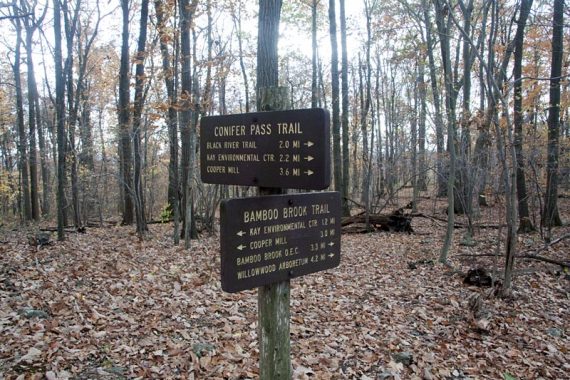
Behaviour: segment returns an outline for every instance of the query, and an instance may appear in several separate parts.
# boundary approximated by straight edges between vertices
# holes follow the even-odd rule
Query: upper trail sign
[[[201,178],[204,183],[239,185],[280,188],[292,188],[321,190],[330,186],[330,124],[328,111],[319,108],[295,110],[263,112],[205,117],[201,118],[200,135]]]

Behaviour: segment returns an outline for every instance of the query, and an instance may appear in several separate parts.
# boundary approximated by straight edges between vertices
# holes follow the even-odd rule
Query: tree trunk
[[[563,32],[564,0],[554,0],[553,21],[552,53],[550,83],[550,94],[548,121],[547,171],[546,186],[544,205],[544,209],[542,219],[542,225],[548,229],[554,226],[559,226],[562,224],[557,205],[558,191],[559,149],[560,121],[560,101],[561,95],[560,82],[562,70],[563,48]]]
[[[74,225],[78,227],[82,226],[79,195],[78,165],[75,140],[75,132],[78,116],[78,101],[75,95],[80,93],[81,80],[77,81],[77,91],[74,90],[74,85],[76,81],[74,74],[74,69],[75,65],[74,60],[74,41],[77,31],[78,20],[81,4],[81,0],[77,0],[72,14],[68,2],[61,2],[64,18],[67,54],[64,67],[64,73],[67,89],[67,121],[66,125],[68,130],[67,135],[68,144],[66,146],[68,155],[70,159],[71,189],[74,221]]]
[[[99,199],[99,206],[98,210],[99,218],[100,225],[103,225],[103,205],[108,204],[108,167],[107,165],[108,161],[105,144],[104,134],[102,125],[103,123],[103,119],[104,107],[98,109],[98,128],[99,136],[101,144],[101,174],[103,178],[103,182],[102,199]]]
[[[426,153],[426,126],[427,104],[427,91],[425,79],[425,56],[422,55],[418,64],[418,92],[420,104],[419,108],[418,129],[418,191],[427,191],[427,176]]]
[[[196,149],[197,129],[199,118],[203,113],[203,105],[201,100],[200,87],[200,81],[198,72],[198,66],[195,61],[193,68],[192,85],[192,93],[191,97],[194,108],[192,115],[190,129],[190,166],[189,177],[193,186],[189,189],[191,197],[186,199],[186,215],[190,214],[190,223],[188,227],[191,239],[197,239],[198,235],[196,222],[196,218],[194,217],[195,209],[195,202],[194,198],[195,186],[194,187],[195,181],[194,176],[196,164]],[[195,29],[192,29],[192,34],[194,43],[192,48],[193,50],[192,56],[197,58],[197,34]],[[187,241],[185,244],[188,249],[189,243]],[[207,82],[205,85],[205,91],[207,91]],[[188,236],[187,232],[184,236]]]
[[[94,26],[84,27],[78,18],[77,11],[74,20],[74,25],[72,29],[77,36],[76,41],[75,54],[77,61],[77,78],[70,84],[76,83],[75,95],[73,105],[73,121],[69,123],[71,132],[75,142],[75,127],[78,126],[79,132],[80,148],[75,150],[73,157],[73,173],[74,193],[76,216],[76,225],[92,216],[95,216],[97,195],[93,192],[97,189],[97,176],[83,176],[83,181],[79,175],[79,170],[83,170],[89,173],[94,173],[95,167],[93,143],[93,135],[91,121],[91,111],[92,107],[90,95],[89,66],[90,54],[99,30],[101,19],[100,7],[97,7],[96,14],[91,18],[95,20]],[[69,38],[71,44],[74,38],[72,34]],[[79,204],[80,194],[83,200]],[[82,212],[78,213],[81,208]]]
[[[40,217],[38,176],[37,163],[36,133],[38,121],[36,117],[38,112],[35,108],[37,101],[37,89],[35,77],[32,53],[32,42],[35,28],[28,19],[26,22],[26,48],[28,79],[27,83],[28,93],[28,114],[29,138],[30,191],[31,213],[33,221],[39,221]]]
[[[367,75],[366,68],[365,69],[366,64],[362,62],[361,58],[359,53],[358,61],[360,104],[359,128],[362,141],[362,149],[361,154],[362,168],[362,172],[360,188],[361,189],[360,196],[361,203],[366,203],[365,199],[367,195],[367,173],[366,171],[368,167],[368,141],[367,120],[369,108],[369,104],[366,90],[368,86],[366,75]],[[354,149],[357,149],[356,145]]]
[[[169,204],[174,220],[173,240],[175,245],[179,245],[179,222],[180,218],[179,193],[178,144],[178,123],[176,107],[177,99],[174,84],[175,74],[171,65],[170,56],[167,42],[168,38],[165,28],[164,11],[165,4],[159,0],[155,0],[155,4],[157,21],[157,27],[160,38],[160,46],[163,70],[166,74],[164,78],[168,99],[168,125],[169,147],[168,198]]]
[[[77,83],[76,107],[81,111],[81,116],[79,120],[79,135],[81,143],[81,150],[79,153],[79,165],[84,167],[91,171],[95,170],[93,139],[93,130],[91,116],[92,107],[89,84],[86,79],[90,54],[93,45],[98,33],[101,19],[100,11],[98,8],[96,22],[93,28],[87,29],[92,33],[84,42],[82,37],[78,39],[78,61],[79,71]],[[86,45],[82,48],[83,42]],[[83,31],[79,31],[81,36]]]
[[[324,79],[323,66],[322,62],[318,58],[318,81],[320,90],[319,95],[318,106],[323,108],[328,109],[327,97],[327,93]]]
[[[342,179],[341,194],[343,215],[348,216],[350,215],[350,209],[348,201],[349,191],[348,192],[350,179],[349,174],[350,157],[349,154],[349,105],[348,82],[348,67],[347,46],[346,25],[345,4],[345,0],[340,0],[340,17],[341,39],[341,69],[342,83],[341,87],[342,109]]]
[[[317,51],[318,47],[317,40],[317,12],[318,0],[312,0],[311,11],[311,25],[312,47],[312,60],[311,58],[312,66],[311,95],[311,107],[314,108],[318,107],[318,58]]]
[[[456,126],[455,110],[456,90],[454,87],[453,75],[451,66],[450,47],[450,36],[449,17],[446,21],[444,10],[444,6],[439,0],[435,0],[436,22],[439,35],[445,82],[445,95],[449,158],[449,172],[447,180],[448,218],[447,229],[444,244],[441,249],[439,259],[440,263],[446,263],[449,250],[452,243],[454,228],[454,193],[456,162],[456,153],[455,149],[456,141]]]
[[[88,169],[92,174],[95,169],[92,122],[91,115],[92,109],[91,100],[87,89],[84,87],[81,96],[81,108],[80,129],[81,151],[79,154],[79,165]]]
[[[146,43],[148,16],[149,0],[142,0],[139,33],[139,37],[137,50],[135,78],[135,91],[132,128],[134,157],[134,201],[137,231],[138,234],[141,238],[148,230],[146,223],[144,191],[142,182],[142,178],[141,135],[141,120],[144,101],[144,87],[145,81],[144,62],[146,55]]]
[[[122,224],[129,225],[133,223],[134,217],[132,190],[133,181],[132,178],[132,153],[130,133],[130,113],[129,62],[129,0],[121,0],[122,14],[122,42],[119,78],[119,106],[118,115],[120,135],[121,167],[121,182],[123,201],[123,217]]]
[[[265,97],[261,96],[260,91],[265,88],[274,87],[278,86],[278,48],[279,26],[282,0],[260,0],[259,9],[258,29],[257,58],[258,62],[257,67],[257,111],[265,111],[262,106]]]
[[[61,15],[60,0],[54,0],[54,24],[55,46],[54,54],[55,64],[56,88],[56,109],[57,141],[57,176],[58,180],[57,195],[57,207],[58,215],[57,220],[58,240],[62,241],[66,239],[64,230],[65,224],[65,192],[66,160],[65,131],[65,106],[64,99],[65,95],[64,82],[64,76],[62,64],[62,49],[61,38],[62,34],[61,23]]]
[[[444,171],[444,146],[443,123],[439,94],[439,89],[437,77],[437,71],[433,50],[434,43],[433,43],[431,31],[432,26],[429,15],[427,0],[422,0],[422,4],[424,19],[426,30],[426,38],[430,76],[431,87],[433,98],[435,116],[436,142],[437,157],[436,168],[436,172],[437,192],[438,196],[444,196],[447,194],[446,175]]]
[[[16,29],[16,43],[14,55],[14,63],[12,67],[14,75],[16,96],[16,105],[19,142],[18,148],[19,156],[19,166],[21,177],[22,219],[27,222],[33,219],[31,200],[30,195],[29,172],[28,147],[28,140],[24,120],[23,97],[21,78],[21,62],[22,29],[20,17],[13,19]],[[16,16],[18,11],[14,4],[14,6]]]
[[[351,121],[351,151],[352,149],[351,156],[352,157],[351,164],[351,184],[349,196],[351,197],[355,197],[360,187],[360,175],[358,155],[359,138],[360,132],[358,126],[359,124],[358,117],[353,117]],[[362,97],[362,92],[359,90],[360,80],[359,81],[360,73],[359,76],[353,75],[352,78],[352,84],[354,96],[354,104],[360,104],[360,100]],[[358,116],[359,114],[355,113]]]
[[[192,130],[193,107],[192,102],[192,84],[191,65],[192,59],[190,37],[191,24],[194,10],[194,3],[190,4],[189,0],[181,0],[179,3],[180,23],[181,33],[180,37],[181,61],[181,91],[179,108],[180,110],[180,122],[182,142],[182,158],[181,162],[183,201],[184,208],[181,214],[183,217],[183,223],[182,236],[185,240],[185,248],[189,248],[191,238],[190,233],[190,229],[192,225],[192,200],[193,178],[193,166],[192,155],[195,150],[195,134]]]
[[[395,184],[394,163],[394,128],[393,124],[394,108],[394,92],[395,82],[391,68],[386,67],[381,84],[382,90],[382,104],[384,111],[384,123],[386,127],[385,140],[384,163],[385,165],[384,170],[385,186],[388,199],[392,198]],[[379,69],[381,67],[379,63]]]
[[[411,175],[412,183],[412,212],[417,212],[418,186],[419,183],[418,178],[418,151],[417,147],[418,143],[418,116],[419,114],[418,109],[420,108],[419,101],[418,86],[419,88],[419,71],[416,65],[415,81],[413,88],[413,92],[409,98],[409,102],[413,101],[412,110],[410,117],[410,129],[411,141],[410,145],[411,157],[411,165],[412,171]],[[415,64],[419,66],[419,63]]]
[[[333,147],[333,155],[334,169],[333,171],[334,185],[335,190],[340,191],[342,188],[342,167],[341,146],[339,96],[339,82],[338,59],[337,28],[336,23],[335,0],[329,0],[329,26],[331,46],[331,79],[332,101],[332,125]]]
[[[39,101],[39,97],[36,96],[36,107],[38,124],[37,126],[40,160],[41,166],[42,188],[42,203],[41,208],[43,216],[48,216],[50,212],[51,182],[50,169],[48,161],[48,155],[46,141],[44,133],[44,121],[41,116],[42,114]],[[36,89],[36,94],[37,95],[37,87]]]
[[[478,125],[479,133],[475,142],[473,161],[472,165],[474,176],[473,184],[474,190],[478,197],[477,206],[486,206],[485,190],[487,181],[489,161],[489,152],[491,143],[489,130],[490,126],[490,119],[488,116],[490,112],[484,113],[486,94],[486,78],[484,66],[480,65],[479,75],[480,89],[479,114],[478,116],[480,120]],[[486,5],[484,9],[482,21],[481,40],[485,41],[487,29],[487,21],[490,5]],[[494,53],[492,48],[488,50],[488,56],[487,63],[490,67],[494,67]],[[485,50],[485,43],[482,43],[479,54],[483,57]],[[491,29],[491,38],[489,38],[489,46],[494,46],[493,33]]]
[[[382,129],[382,124],[380,120],[381,98],[381,87],[380,80],[381,74],[380,53],[379,48],[376,53],[376,66],[375,91],[376,106],[377,120],[377,146],[376,150],[377,158],[378,175],[376,185],[376,193],[379,197],[384,194],[384,155],[382,150],[383,146]]]
[[[530,218],[529,209],[527,199],[528,198],[526,185],[525,168],[525,159],[523,153],[523,121],[522,98],[522,65],[524,34],[524,30],[533,0],[522,0],[520,14],[517,21],[518,26],[515,37],[514,68],[513,70],[514,82],[514,123],[515,143],[517,179],[517,196],[518,204],[519,224],[518,233],[525,233],[533,231],[534,227]]]
[[[463,33],[464,31],[462,52],[463,62],[463,93],[461,123],[461,134],[459,140],[456,180],[455,202],[454,203],[456,213],[461,214],[465,214],[468,216],[469,226],[467,234],[472,235],[472,187],[470,171],[471,141],[470,128],[471,111],[470,113],[471,93],[471,69],[472,65],[471,42],[471,22],[473,10],[473,0],[469,0],[466,6],[462,0],[460,3],[463,16]]]
[[[239,57],[239,61],[241,72],[243,79],[245,98],[245,111],[246,113],[250,112],[249,87],[249,81],[245,64],[244,57],[243,45],[242,26],[242,22],[241,24],[242,17],[241,13],[242,9],[242,5],[241,1],[237,3],[238,8],[236,13],[235,10],[232,14],[233,23],[237,31],[238,47]]]
[[[364,99],[364,103],[362,108],[360,121],[363,144],[363,150],[362,154],[364,171],[363,175],[362,192],[362,197],[363,203],[367,205],[369,203],[370,193],[370,180],[371,176],[370,169],[371,169],[370,156],[371,151],[368,145],[368,133],[369,113],[371,105],[371,64],[372,20],[373,4],[369,1],[365,1],[365,12],[367,36],[365,46],[365,61],[361,68],[364,72],[364,80],[365,92],[363,93]],[[369,213],[370,211],[367,207],[366,212]]]

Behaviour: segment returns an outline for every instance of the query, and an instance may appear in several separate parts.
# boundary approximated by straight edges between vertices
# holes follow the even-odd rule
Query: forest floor
[[[506,298],[495,297],[493,289],[464,285],[462,273],[474,267],[503,268],[503,257],[482,256],[504,251],[497,244],[497,236],[506,229],[477,228],[473,246],[461,245],[464,229],[456,229],[450,261],[454,268],[436,264],[446,224],[433,218],[414,217],[412,234],[381,232],[343,235],[341,265],[337,268],[292,280],[291,301],[291,353],[295,379],[564,379],[570,378],[570,274],[551,264],[529,259],[516,260],[513,296]],[[139,241],[132,227],[90,228],[84,234],[70,234],[66,241],[39,248],[29,244],[25,231],[0,229],[0,379],[104,379],[127,378],[258,379],[257,304],[256,289],[229,295],[220,289],[219,237],[204,235],[188,250],[171,244],[171,225],[151,225],[149,240]],[[569,262],[570,238],[540,253],[547,258]],[[518,252],[533,251],[545,246],[538,233],[518,236]],[[479,223],[498,226],[500,205],[493,205]],[[424,214],[444,219],[443,206],[425,200]],[[570,201],[561,198],[561,216],[570,219]],[[570,226],[554,229],[553,238],[569,234]]]

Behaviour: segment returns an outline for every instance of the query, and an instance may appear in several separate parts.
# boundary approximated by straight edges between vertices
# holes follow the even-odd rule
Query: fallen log
[[[68,227],[64,227],[64,232],[69,233],[85,233],[86,231],[86,227],[80,227],[66,226]],[[55,227],[43,227],[39,229],[39,231],[46,232],[57,232],[59,228]]]
[[[371,229],[376,230],[394,232],[405,232],[412,233],[413,231],[411,224],[411,216],[395,212],[396,213],[386,215],[384,214],[372,214],[368,215],[368,219]],[[341,225],[345,232],[370,232],[366,230],[366,220],[367,218],[364,212],[356,215],[342,218]],[[365,225],[360,228],[344,228],[354,224]]]
[[[443,226],[447,221],[448,219],[435,216],[431,216],[423,213],[413,213],[408,215],[411,217],[420,217],[425,218],[431,220],[435,222],[441,222]],[[474,224],[473,227],[475,229],[494,229],[505,228],[508,226],[505,224]],[[454,224],[454,228],[459,229],[468,228],[468,224],[457,222]]]

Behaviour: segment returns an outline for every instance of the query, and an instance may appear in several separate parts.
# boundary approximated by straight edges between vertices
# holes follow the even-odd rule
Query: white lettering
[[[218,126],[214,127],[214,136],[220,136],[218,137],[229,136],[238,136],[245,135],[245,125],[231,125],[227,126]]]
[[[261,210],[245,211],[243,215],[243,219],[244,223],[254,222],[259,221],[266,221],[275,220],[279,218],[279,213],[278,209],[263,209]]]

